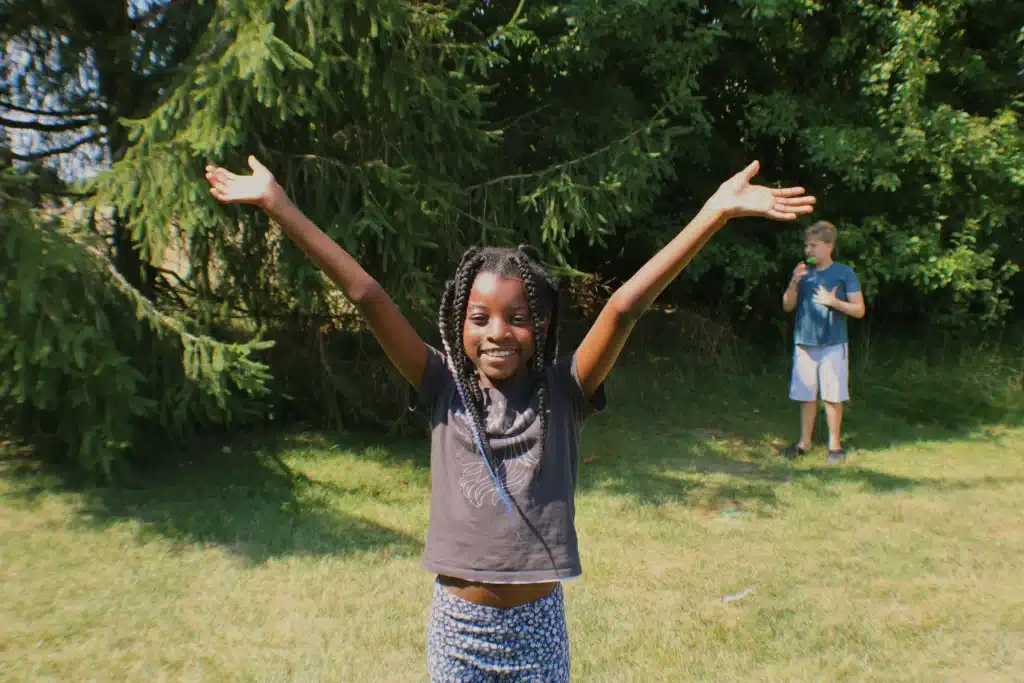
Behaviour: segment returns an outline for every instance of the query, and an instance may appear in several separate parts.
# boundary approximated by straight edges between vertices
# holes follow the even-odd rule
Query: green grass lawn
[[[985,364],[941,370],[904,362],[878,366],[856,379],[847,424],[852,453],[845,467],[825,467],[823,448],[793,465],[774,454],[796,434],[796,408],[784,400],[785,370],[732,376],[679,368],[665,358],[618,368],[609,387],[609,409],[586,427],[578,520],[585,575],[565,587],[575,681],[1019,681],[1024,667],[1024,441],[1019,371]],[[380,441],[297,431],[249,435],[194,447],[184,463],[152,471],[128,489],[85,487],[6,448],[0,491],[0,681],[425,681],[425,621],[433,578],[418,565],[427,526],[428,460],[425,440]]]

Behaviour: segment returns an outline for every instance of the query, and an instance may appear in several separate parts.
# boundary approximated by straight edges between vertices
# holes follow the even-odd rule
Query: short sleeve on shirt
[[[418,391],[410,385],[407,405],[410,411],[425,415],[429,415],[436,400],[453,382],[442,352],[427,344],[427,359]]]
[[[601,383],[592,395],[588,398],[584,394],[578,372],[575,353],[557,360],[552,367],[550,375],[552,383],[552,389],[557,395],[566,396],[570,399],[576,419],[581,423],[594,414],[603,411],[606,405],[606,395],[605,382]]]
[[[861,286],[858,278],[852,268],[848,268],[844,279],[847,294],[861,292]]]

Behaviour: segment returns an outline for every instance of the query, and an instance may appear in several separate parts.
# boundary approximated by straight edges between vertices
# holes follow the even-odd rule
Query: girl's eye
[[[488,320],[487,316],[479,315],[475,315],[470,317],[470,321],[475,325],[481,326],[486,325]]]
[[[513,317],[513,324],[520,325],[524,325],[530,322],[527,316],[517,315]]]

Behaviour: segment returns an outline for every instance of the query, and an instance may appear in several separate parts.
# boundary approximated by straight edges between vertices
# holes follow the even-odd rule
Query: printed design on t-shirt
[[[455,458],[462,470],[459,485],[466,499],[474,506],[480,509],[488,500],[492,506],[501,504],[499,493],[468,425],[469,416],[459,410],[456,414],[460,419],[453,421],[459,442],[463,447],[456,451]],[[538,461],[537,454],[530,451],[525,429],[514,436],[490,440],[492,451],[498,463],[496,473],[505,482],[509,493],[515,495],[526,490]],[[497,431],[495,421],[488,415],[488,432]]]
[[[815,293],[820,286],[824,286],[824,280],[822,275],[818,272],[813,272],[808,274],[804,283],[802,295],[806,297],[813,309],[822,317],[827,317],[831,311],[829,307],[814,300]]]

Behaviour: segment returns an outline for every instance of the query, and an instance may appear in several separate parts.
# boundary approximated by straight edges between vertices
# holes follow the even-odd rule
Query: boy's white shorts
[[[795,345],[789,398],[796,401],[807,402],[818,400],[819,394],[823,401],[834,403],[849,401],[849,364],[848,343],[828,346],[809,346]]]

